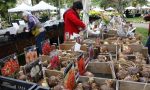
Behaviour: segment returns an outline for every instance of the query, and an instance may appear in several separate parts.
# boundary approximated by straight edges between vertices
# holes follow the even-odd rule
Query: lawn
[[[145,22],[143,19],[143,17],[135,17],[133,18],[125,18],[127,21],[137,23]]]
[[[148,34],[147,30],[148,31],[146,28],[138,27],[137,26],[136,33],[140,33],[143,37],[143,40],[142,41],[144,45],[145,45],[145,44],[147,40]]]
[[[145,46],[147,40],[148,34],[147,30],[148,31],[146,28],[141,27],[137,27],[137,28],[136,32],[141,34],[143,36],[143,40],[142,41]],[[136,17],[132,18],[124,18],[128,21],[134,23],[141,23],[145,22],[143,19],[143,17]]]

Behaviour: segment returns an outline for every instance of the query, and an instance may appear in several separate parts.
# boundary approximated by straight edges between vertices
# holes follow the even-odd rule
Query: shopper
[[[41,42],[45,40],[45,32],[44,28],[41,24],[39,20],[33,15],[30,13],[26,11],[25,12],[24,11],[22,15],[24,20],[28,23],[28,28],[26,29],[30,31],[29,32],[33,33],[31,34],[35,36],[35,41],[37,48],[39,54],[42,54],[41,46]]]
[[[150,23],[149,23],[148,36],[147,42],[146,43],[146,47],[148,47],[148,52],[150,56]],[[148,14],[144,16],[144,20],[146,21],[150,21],[150,14]],[[149,61],[149,63],[150,63],[150,62]]]
[[[148,47],[148,52],[150,56],[150,23],[149,23],[148,36],[147,42],[146,43],[146,47]]]
[[[79,15],[81,10],[83,9],[83,6],[81,1],[78,1],[74,2],[72,7],[65,12],[63,17],[64,19],[65,28],[64,35],[64,40],[66,40],[65,36],[67,35],[65,34],[69,34],[69,38],[71,34],[72,36],[73,34],[74,33],[79,34],[80,30],[84,30],[86,26],[85,25],[80,19]]]

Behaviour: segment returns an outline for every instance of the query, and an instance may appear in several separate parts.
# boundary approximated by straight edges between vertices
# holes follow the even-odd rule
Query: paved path
[[[133,26],[136,27],[141,27],[149,29],[148,28],[148,23],[133,23]]]

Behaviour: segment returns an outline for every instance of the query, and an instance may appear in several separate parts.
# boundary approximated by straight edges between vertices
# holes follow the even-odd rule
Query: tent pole
[[[61,15],[60,14],[60,0],[57,0],[58,7],[57,11],[58,9],[57,13],[58,11],[58,15],[57,19],[60,20]]]
[[[48,10],[49,18],[50,20],[50,10]]]
[[[11,14],[10,11],[8,17],[9,15],[9,22],[11,25]]]

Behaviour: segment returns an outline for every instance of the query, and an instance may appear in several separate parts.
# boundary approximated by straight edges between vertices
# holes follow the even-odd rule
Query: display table
[[[0,42],[0,58],[2,58],[6,56],[16,52],[18,55],[24,53],[24,48],[35,44],[35,37],[30,34],[31,33],[25,32],[21,32],[23,33],[12,34],[8,36],[8,40],[7,38],[4,42]],[[56,23],[47,25],[45,23],[44,26],[46,30],[46,39],[50,39],[51,44],[54,43],[58,43],[58,36],[60,40],[59,39],[60,43],[63,43],[63,31],[64,31],[63,29],[64,25],[63,27],[63,22],[57,21],[57,25]]]

